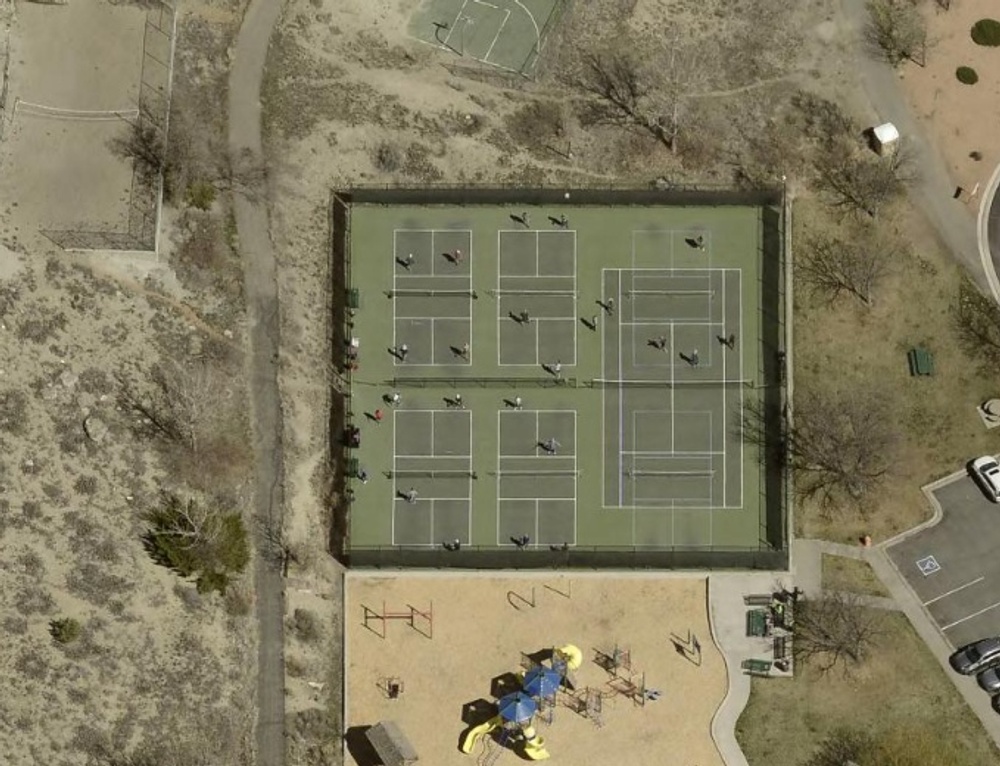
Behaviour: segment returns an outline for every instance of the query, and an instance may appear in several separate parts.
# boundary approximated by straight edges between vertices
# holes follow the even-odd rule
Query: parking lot
[[[974,481],[966,474],[938,488],[932,492],[944,511],[940,522],[887,548],[888,554],[946,638],[955,648],[989,635],[1000,635],[1000,518],[1000,507],[987,499]]]

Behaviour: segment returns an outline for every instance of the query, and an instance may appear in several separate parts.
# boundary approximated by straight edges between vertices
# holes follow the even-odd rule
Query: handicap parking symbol
[[[942,568],[933,555],[932,555],[916,560],[916,565],[920,571],[925,577],[939,571]]]

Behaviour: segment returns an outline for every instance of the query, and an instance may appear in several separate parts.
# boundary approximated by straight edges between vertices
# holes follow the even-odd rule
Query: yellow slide
[[[523,752],[525,757],[530,760],[544,760],[550,758],[550,754],[545,747],[545,743],[544,738],[536,734],[534,727],[529,727],[524,730],[525,741],[523,747]]]
[[[471,728],[465,733],[461,746],[461,751],[466,754],[471,754],[477,743],[481,738],[502,724],[502,718],[498,715],[481,724]]]

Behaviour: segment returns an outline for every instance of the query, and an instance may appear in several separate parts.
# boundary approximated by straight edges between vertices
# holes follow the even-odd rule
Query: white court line
[[[492,41],[483,57],[478,60],[483,63],[492,64],[489,60],[490,55],[506,25],[511,13],[509,9],[503,9],[505,14],[504,18],[499,27]],[[474,0],[480,4],[488,6],[500,11],[498,7],[489,3],[481,2],[481,0]]]
[[[464,1],[457,14],[453,22],[449,25],[448,30],[445,40],[441,43],[446,49],[450,50],[449,43],[451,35],[453,34],[460,19],[462,18],[469,0],[464,0]]]
[[[675,401],[675,364],[670,364],[670,448],[672,452],[676,452],[675,429],[676,414]],[[670,326],[670,338],[671,356],[675,351],[675,329],[673,323]]]
[[[498,297],[496,304],[496,335],[497,363],[498,367],[503,366],[501,354],[501,322],[502,300]],[[503,269],[503,254],[501,240],[501,233],[498,229],[497,236],[497,276],[496,289],[500,291]],[[497,541],[499,542],[499,527]],[[498,420],[498,429],[499,427],[499,418]],[[498,440],[499,438],[499,429],[498,431]]]
[[[1000,601],[997,602],[953,622],[941,627],[942,630],[947,630],[958,625],[985,613],[1000,606]]]
[[[434,512],[435,508],[436,498],[429,498],[430,502],[430,513],[429,536],[429,545],[434,545]]]
[[[641,456],[662,457],[710,457],[719,455],[725,453],[722,451],[713,451],[709,452],[703,451],[686,451],[678,452],[647,450],[626,451],[625,454],[629,454]],[[655,411],[645,411],[649,413]]]
[[[540,275],[540,238],[537,230],[534,232],[535,236],[535,262],[534,277],[539,279]]]
[[[389,483],[390,492],[391,524],[391,536],[392,544],[396,545],[395,532],[396,498],[396,482],[395,478],[396,464],[398,457],[396,451],[396,421],[399,411],[393,408],[393,432],[392,436],[393,440],[393,461],[392,465],[393,473],[393,478]]]
[[[540,335],[539,331],[540,325],[538,322],[533,322],[534,331],[535,339],[534,347],[535,355],[534,366],[538,366],[540,362],[539,355]]]
[[[573,250],[572,254],[573,262],[572,266],[573,272],[573,346],[573,364],[576,365],[579,359],[578,344],[578,327],[579,323],[577,320],[579,313],[578,296],[577,245],[576,232],[575,229],[572,233]],[[575,514],[576,512],[574,508],[574,530],[575,528]],[[574,416],[574,430],[575,428],[575,414]]]
[[[435,333],[436,320],[432,317],[430,330],[431,364],[437,366],[439,364],[436,358]]]
[[[574,408],[573,412],[574,446],[573,461],[574,475],[573,480],[574,484],[573,511],[573,544],[576,545],[578,538],[578,513],[579,479],[578,456],[578,439],[577,412]]]
[[[607,499],[605,478],[607,461],[606,420],[607,416],[606,393],[605,387],[602,386],[601,391],[602,406],[601,411],[601,442],[602,448],[601,471],[601,502],[603,507]],[[600,343],[601,353],[600,358],[601,372],[605,375],[605,330],[606,324],[602,316],[600,328]],[[602,267],[600,283],[600,294],[603,300],[607,270]]]
[[[405,283],[406,280],[418,281],[433,277],[438,281],[449,280],[462,280],[464,283],[469,281],[468,275],[452,274],[415,274],[404,272],[396,275],[399,283],[398,290],[413,289],[424,289],[422,288],[408,288]],[[450,286],[444,289],[459,289],[459,285],[454,287]]]
[[[722,326],[723,322],[717,322],[705,321],[694,319],[680,319],[682,320],[664,318],[659,320],[654,320],[626,321],[621,324],[625,326],[656,326],[661,327],[670,324],[685,326],[706,326],[711,327],[718,326]]]
[[[501,423],[503,411],[498,409],[497,416],[496,441],[497,439],[496,450],[497,457],[496,464],[497,483],[496,500],[496,530],[495,541],[498,548],[500,544],[501,497],[501,478],[500,474],[501,456]]]
[[[722,508],[727,507],[727,457],[726,452],[727,442],[724,436],[723,441],[723,454],[722,458],[723,470],[723,499]],[[722,295],[722,304],[723,320],[725,319],[726,305],[726,274],[723,272],[721,289]],[[721,353],[722,357],[722,379],[727,380],[727,353],[728,349],[724,349]],[[728,386],[722,386],[723,418],[728,411],[727,404],[727,392]],[[710,519],[710,542],[711,540],[711,517]]]
[[[532,295],[541,295],[556,298],[577,298],[574,288],[561,291],[561,294],[551,295],[554,291],[550,289],[525,289],[505,288],[498,286],[498,297],[506,297],[513,294],[529,296]],[[505,279],[568,279],[571,277],[563,276],[523,275],[513,277],[508,275],[500,278]]]
[[[624,449],[624,385],[619,382],[618,423],[619,438],[618,451],[618,466],[619,506],[624,506],[624,482],[622,478],[624,463],[623,453]],[[622,350],[622,333],[621,324],[618,323],[618,345],[617,349],[618,367],[618,381],[623,380]],[[617,312],[622,312],[622,292],[621,285],[622,275],[619,269],[617,291]],[[617,313],[611,316],[617,320]],[[631,256],[634,260],[634,250]]]
[[[743,430],[744,408],[744,395],[743,386],[739,386],[740,410],[740,424],[739,441],[740,457],[739,461],[740,467],[740,481],[739,486],[740,490],[738,507],[742,508],[744,504],[744,445],[745,439]],[[739,379],[743,381],[743,325],[742,302],[742,268],[736,269],[738,276],[738,294],[739,298],[738,309],[738,335],[739,373]]]
[[[974,580],[952,589],[923,603],[924,606],[928,606],[942,599],[954,594],[971,586],[983,581],[986,577],[980,576]]]
[[[475,345],[473,342],[473,301],[470,295],[468,298],[468,317],[469,321],[468,336],[468,344],[469,350],[466,360],[466,364],[470,366],[473,364],[473,356],[475,352]],[[467,261],[469,265],[468,282],[468,287],[471,292],[474,283],[473,272],[475,265],[475,253],[473,247],[473,233],[470,229],[468,232],[467,255]],[[470,440],[471,438],[471,424],[470,426]]]

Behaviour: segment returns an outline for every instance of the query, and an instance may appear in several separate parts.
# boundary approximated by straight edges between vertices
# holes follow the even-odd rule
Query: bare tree
[[[868,0],[867,4],[869,15],[866,30],[866,38],[874,50],[880,51],[887,61],[895,67],[908,58],[923,67],[925,61],[927,34],[925,18],[913,0]]]
[[[250,445],[246,435],[247,422],[238,388],[225,367],[202,361],[187,365],[169,361],[154,365],[150,369],[118,373],[118,400],[122,408],[136,416],[131,426],[137,435],[152,439],[176,476],[184,478],[191,486],[210,492],[217,491],[220,480],[241,482],[250,460]]]
[[[806,243],[802,260],[797,269],[799,276],[813,291],[825,295],[831,302],[846,294],[852,296],[867,306],[873,306],[875,291],[879,283],[891,270],[894,263],[905,254],[905,244],[882,233],[872,224],[863,224],[852,228],[844,235],[814,236]]]
[[[846,592],[829,592],[816,599],[801,600],[796,609],[794,629],[794,644],[796,657],[815,663],[819,670],[824,673],[839,666],[845,674],[863,663],[874,644],[883,633],[882,613],[864,606],[857,594]]]
[[[747,397],[741,420],[741,428],[745,439],[764,448],[780,446],[795,475],[797,489],[804,496],[817,498],[826,513],[849,502],[864,507],[864,503],[885,478],[894,459],[899,436],[887,394],[876,388],[860,386],[842,390],[831,389],[797,392],[791,425],[786,424],[780,445],[776,445],[767,438],[777,431],[772,421],[784,415],[766,408],[762,399]]]
[[[114,154],[124,159],[133,161],[136,169],[145,182],[150,182],[168,169],[166,147],[159,129],[148,121],[141,119],[130,124],[129,128],[121,135],[113,137],[109,142],[109,147]]]
[[[570,78],[570,84],[595,98],[592,107],[597,119],[647,131],[675,154],[678,150],[681,133],[686,124],[687,99],[695,91],[699,73],[694,50],[683,46],[676,39],[668,38],[659,42],[660,52],[644,63],[636,55],[623,52],[602,53],[584,52],[580,70]]]
[[[960,286],[956,305],[953,310],[954,325],[961,345],[968,355],[981,361],[983,365],[995,374],[1000,368],[1000,308],[992,298],[982,293],[975,284],[965,279]]]
[[[875,218],[883,206],[900,196],[915,176],[910,154],[905,145],[901,145],[887,156],[878,156],[868,153],[863,153],[848,145],[840,145],[829,148],[818,157],[816,167],[820,186],[833,197],[835,205],[848,208]]]

